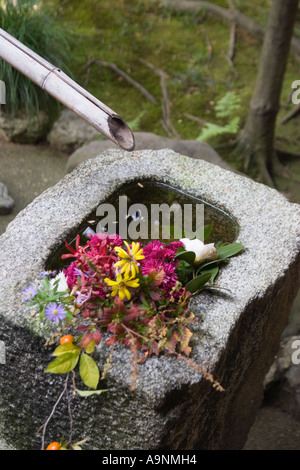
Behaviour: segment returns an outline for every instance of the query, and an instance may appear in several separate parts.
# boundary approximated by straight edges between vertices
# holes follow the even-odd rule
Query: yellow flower
[[[121,260],[114,264],[115,267],[121,267],[120,272],[125,274],[125,277],[128,277],[131,273],[132,277],[136,277],[137,273],[139,272],[139,268],[137,262],[145,258],[143,255],[143,249],[140,249],[140,243],[132,242],[131,249],[128,243],[125,240],[124,242],[127,248],[127,252],[122,248],[118,247],[114,248]]]
[[[118,273],[117,276],[117,280],[115,281],[108,278],[105,278],[105,282],[112,288],[111,296],[115,296],[117,293],[122,301],[126,296],[129,301],[131,297],[131,294],[129,290],[128,291],[128,287],[130,287],[134,288],[139,287],[139,279],[135,279],[127,277],[125,275],[124,279],[120,273]]]

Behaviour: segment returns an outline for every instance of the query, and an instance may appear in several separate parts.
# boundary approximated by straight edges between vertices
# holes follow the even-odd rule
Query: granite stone
[[[19,214],[0,238],[0,295],[3,300],[0,305],[0,339],[6,344],[6,365],[0,365],[0,442],[18,449],[38,449],[40,441],[36,431],[46,419],[63,387],[64,378],[43,373],[51,358],[52,349],[43,347],[53,328],[47,324],[42,324],[30,315],[30,310],[22,301],[21,291],[28,285],[38,281],[48,259],[54,249],[66,239],[89,213],[125,182],[149,179],[166,183],[191,195],[199,197],[230,214],[239,226],[237,241],[244,245],[246,250],[221,269],[216,284],[230,291],[227,295],[208,291],[192,297],[191,308],[198,320],[194,327],[192,358],[200,364],[204,364],[224,386],[226,392],[219,392],[184,362],[170,356],[152,357],[140,365],[136,391],[131,392],[131,352],[121,345],[115,348],[112,364],[103,387],[110,391],[98,396],[73,399],[73,420],[74,440],[88,438],[86,448],[101,450],[153,450],[242,449],[262,399],[264,378],[272,363],[279,346],[281,334],[287,324],[290,311],[300,283],[300,206],[292,203],[275,190],[205,161],[192,159],[167,149],[127,152],[113,149],[81,164],[54,186],[43,193]],[[47,436],[57,439],[68,432],[67,404],[63,402],[49,425]],[[101,368],[109,352],[104,343],[97,348],[97,359]]]

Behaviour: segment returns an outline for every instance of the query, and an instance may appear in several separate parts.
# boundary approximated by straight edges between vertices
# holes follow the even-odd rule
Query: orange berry
[[[50,443],[46,449],[47,450],[60,450],[60,444],[57,442],[53,442],[51,443]]]
[[[72,335],[67,335],[63,336],[60,340],[60,344],[72,343],[74,338]]]

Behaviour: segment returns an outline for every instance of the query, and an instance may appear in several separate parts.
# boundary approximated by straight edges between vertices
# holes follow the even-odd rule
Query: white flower
[[[55,278],[50,279],[50,285],[52,289],[54,284],[57,280],[59,280],[57,287],[57,292],[64,292],[69,290],[68,283],[67,285],[67,280],[63,272],[61,272],[55,276]]]
[[[218,259],[218,254],[216,249],[213,243],[205,245],[201,240],[195,239],[191,240],[187,238],[184,238],[180,240],[184,245],[186,251],[190,251],[194,252],[196,256],[193,264],[199,264],[205,261],[212,261]]]

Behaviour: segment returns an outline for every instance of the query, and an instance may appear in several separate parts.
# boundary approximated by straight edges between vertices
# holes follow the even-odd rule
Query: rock
[[[54,124],[46,139],[52,147],[64,153],[71,154],[76,149],[97,136],[101,134],[87,122],[78,116],[72,111],[68,109],[64,109],[61,113],[59,119]]]
[[[46,421],[64,386],[65,377],[43,373],[52,358],[53,348],[43,348],[52,331],[48,323],[41,323],[23,302],[21,291],[29,285],[39,280],[49,258],[65,240],[69,240],[83,220],[125,182],[132,181],[155,180],[202,199],[228,213],[239,229],[236,240],[245,246],[245,251],[221,269],[216,284],[231,291],[227,296],[206,290],[192,298],[191,308],[198,320],[193,329],[192,358],[196,363],[209,365],[209,369],[225,388],[225,393],[217,392],[203,377],[184,362],[170,356],[151,357],[139,365],[137,387],[134,392],[130,392],[132,356],[127,348],[120,345],[115,346],[111,365],[103,385],[109,392],[87,398],[76,397],[72,400],[73,416],[73,441],[88,438],[85,447],[92,450],[237,450],[243,448],[263,395],[263,381],[279,348],[279,342],[300,283],[300,206],[292,203],[275,190],[213,164],[179,155],[171,150],[126,152],[112,149],[83,163],[54,186],[41,194],[18,215],[0,238],[0,298],[0,337],[6,346],[6,365],[0,366],[0,445],[12,443],[16,449],[39,449],[41,443],[35,432]],[[68,433],[68,406],[66,400],[59,405],[47,429],[47,435],[59,439]],[[97,347],[95,357],[102,369],[110,350],[104,341]]]
[[[233,170],[217,153],[211,146],[204,142],[200,142],[193,140],[177,140],[164,137],[152,133],[144,132],[134,132],[135,140],[135,150],[142,150],[146,149],[159,150],[167,148],[171,149],[180,154],[185,155],[197,159],[201,159],[217,165],[225,169]],[[67,165],[67,171],[70,172],[80,164],[90,158],[96,157],[105,151],[111,148],[118,148],[116,144],[108,140],[94,140],[76,149],[70,156]]]
[[[14,205],[14,201],[8,194],[8,190],[6,186],[3,182],[0,181],[0,215],[5,215],[10,213]]]
[[[293,415],[295,419],[300,420],[300,335],[296,335],[284,339],[281,343],[280,348],[268,373],[264,382],[264,386],[266,397],[265,401]]]
[[[3,113],[0,114],[0,137],[5,140],[13,142],[25,144],[26,143],[37,143],[45,139],[46,136],[49,129],[49,119],[47,115],[44,111],[39,111],[38,116],[30,116],[26,114],[19,114],[15,117],[13,119]]]

